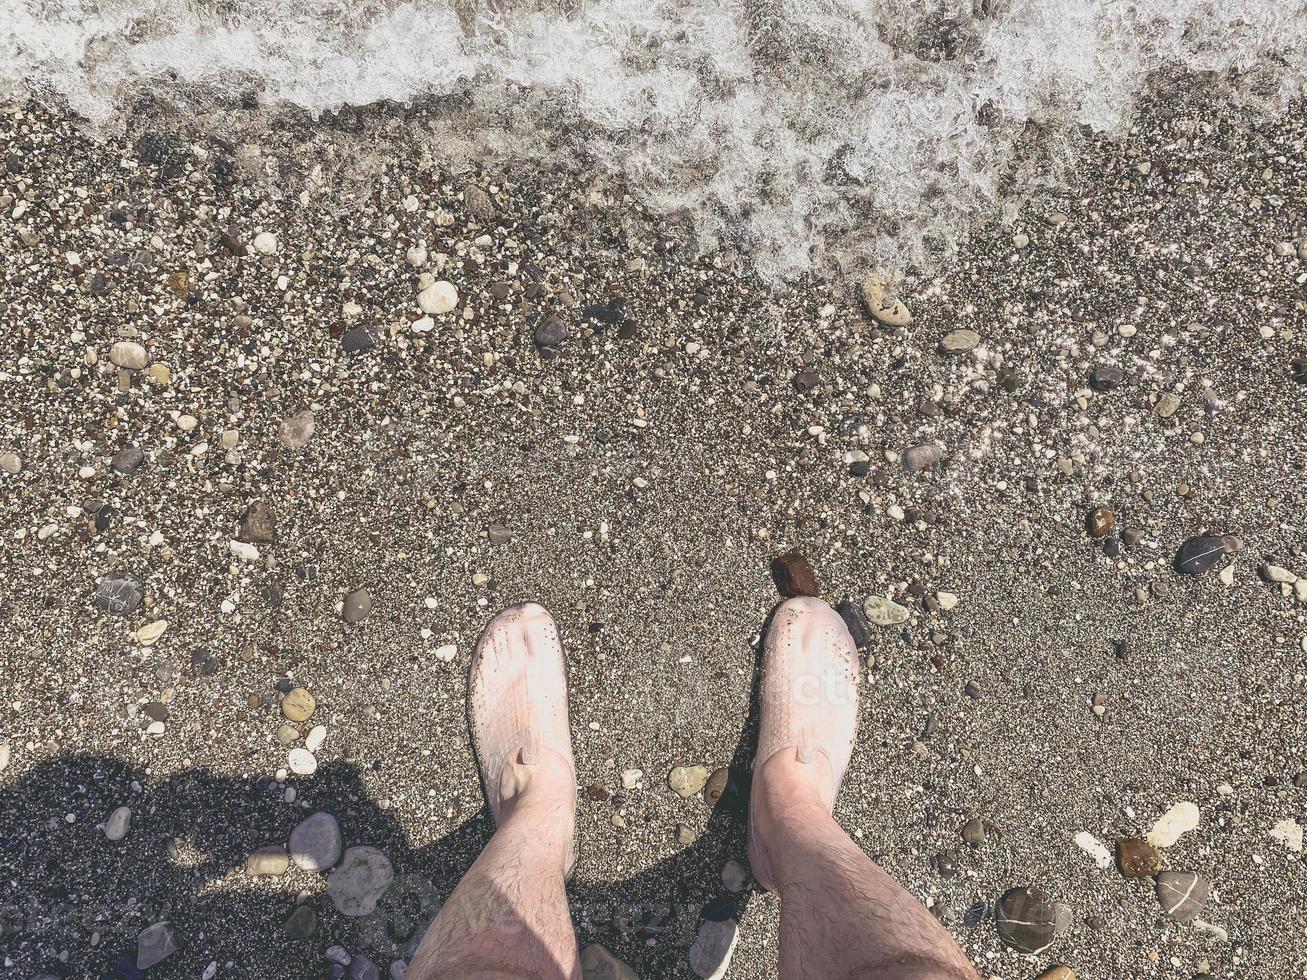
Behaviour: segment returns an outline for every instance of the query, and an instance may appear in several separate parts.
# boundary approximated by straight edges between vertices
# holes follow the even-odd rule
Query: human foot
[[[755,878],[770,889],[773,877],[765,846],[768,815],[814,803],[830,813],[850,757],[857,726],[857,652],[843,619],[826,602],[807,597],[787,600],[775,611],[765,644],[760,695],[761,723],[751,791],[749,856]]]
[[[568,716],[565,660],[556,626],[549,613],[539,604],[528,603],[508,608],[496,616],[481,634],[469,671],[468,718],[484,791],[497,827],[518,809],[535,806],[572,816],[575,810],[575,775]]]

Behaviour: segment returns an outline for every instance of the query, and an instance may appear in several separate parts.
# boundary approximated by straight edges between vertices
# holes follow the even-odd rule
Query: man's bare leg
[[[793,751],[781,751],[768,760],[753,780],[753,831],[769,858],[771,883],[781,897],[780,976],[788,980],[976,980],[975,972],[948,932],[927,909],[878,866],[840,828],[821,801],[811,765],[800,765]]]
[[[941,923],[854,844],[830,815],[852,752],[857,726],[858,657],[846,626],[836,612],[817,598],[788,599],[773,615],[763,657],[759,743],[751,794],[750,860],[757,880],[781,897],[780,975],[786,980],[974,980],[975,971]]]
[[[529,602],[503,611],[490,623],[478,643],[469,672],[469,722],[489,808],[498,830],[444,905],[423,938],[408,972],[409,980],[580,980],[579,954],[565,893],[565,879],[572,857],[576,791],[567,707],[566,666],[557,630],[546,609]]]
[[[410,980],[524,980],[538,978],[577,980],[580,976],[578,949],[565,894],[565,870],[573,835],[576,796],[569,765],[547,752],[538,766],[513,766],[522,772],[530,771],[525,785],[513,800],[504,799],[502,825],[455,889],[424,936],[407,974]]]

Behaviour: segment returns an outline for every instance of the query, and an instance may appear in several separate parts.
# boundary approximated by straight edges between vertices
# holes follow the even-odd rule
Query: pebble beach
[[[689,223],[651,209],[617,179],[545,166],[450,165],[388,106],[252,127],[235,137],[143,115],[123,131],[90,135],[75,116],[19,99],[0,108],[0,799],[0,977],[400,978],[422,930],[491,834],[464,720],[466,670],[479,630],[503,606],[534,599],[554,613],[568,657],[578,783],[579,860],[568,892],[588,978],[774,977],[779,903],[750,879],[744,845],[755,666],[768,614],[784,594],[817,594],[839,608],[862,650],[861,731],[835,814],[862,847],[940,917],[985,978],[1307,978],[1307,111],[1270,119],[1180,91],[1148,102],[1125,136],[1091,137],[1067,185],[979,223],[937,264],[766,280],[743,249],[701,243]]]

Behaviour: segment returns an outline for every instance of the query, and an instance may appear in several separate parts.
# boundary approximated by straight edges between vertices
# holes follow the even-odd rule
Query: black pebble
[[[1100,392],[1107,392],[1119,386],[1124,380],[1125,375],[1121,368],[1108,364],[1103,364],[1095,367],[1092,371],[1090,377],[1091,387]]]
[[[1057,905],[1046,892],[1034,885],[1023,888],[1014,888],[1005,893],[999,901],[996,920],[996,928],[1005,944],[1021,953],[1038,954],[1047,949],[1057,939],[1059,915]]]
[[[933,860],[934,865],[938,874],[943,878],[950,879],[957,877],[959,872],[956,857],[952,852],[945,851],[937,854]]]
[[[821,385],[821,377],[814,372],[808,371],[804,371],[795,375],[792,380],[793,387],[800,393],[806,393]]]
[[[856,645],[860,648],[870,646],[872,639],[869,624],[860,605],[850,600],[846,599],[838,603],[837,610],[843,619]]]
[[[624,323],[627,317],[622,299],[615,299],[606,304],[597,304],[586,307],[582,312],[582,317],[611,325],[616,325]]]
[[[1223,540],[1216,536],[1188,538],[1182,545],[1177,554],[1175,561],[1176,570],[1183,574],[1195,575],[1207,570],[1217,563],[1226,552]]]
[[[167,706],[159,702],[149,702],[141,706],[141,710],[145,715],[153,721],[164,722],[168,719],[169,714]]]
[[[145,459],[144,452],[136,446],[128,446],[119,451],[112,457],[110,465],[113,471],[119,475],[128,476],[137,471]]]
[[[94,599],[96,605],[111,613],[122,615],[134,612],[141,606],[144,597],[143,586],[139,579],[127,573],[115,571],[102,578],[98,584]]]
[[[736,916],[738,911],[737,902],[733,899],[722,897],[706,903],[701,910],[701,917],[708,921],[721,922]]]
[[[541,321],[536,328],[534,334],[534,340],[542,358],[549,358],[557,356],[558,348],[568,339],[568,330],[566,325],[561,319],[550,317]]]
[[[377,346],[379,339],[377,334],[372,326],[360,326],[347,331],[342,337],[342,347],[346,353],[353,353],[371,350]]]

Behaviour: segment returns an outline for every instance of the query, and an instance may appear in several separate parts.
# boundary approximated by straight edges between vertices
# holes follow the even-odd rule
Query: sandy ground
[[[1264,125],[1200,101],[1154,106],[1129,139],[1094,144],[1074,193],[1037,200],[1008,227],[986,226],[937,275],[902,278],[912,323],[896,330],[870,320],[852,283],[807,282],[774,291],[747,275],[745,256],[698,252],[676,224],[644,212],[616,189],[518,167],[455,175],[384,117],[274,128],[228,141],[146,127],[100,142],[28,105],[0,114],[0,454],[1,738],[9,747],[0,787],[1,976],[133,977],[139,931],[168,920],[178,947],[149,977],[325,977],[334,944],[390,969],[490,834],[464,727],[464,674],[475,635],[497,608],[531,597],[555,612],[570,660],[582,854],[569,895],[581,942],[603,942],[646,978],[689,976],[685,955],[704,909],[741,918],[731,977],[773,977],[779,905],[761,892],[723,898],[720,869],[743,852],[738,805],[747,784],[750,694],[757,634],[778,597],[768,565],[786,547],[803,550],[831,601],[891,596],[911,610],[902,627],[872,627],[859,741],[835,814],[873,857],[938,913],[986,977],[1027,978],[1060,961],[1084,978],[1307,977],[1307,878],[1300,840],[1307,813],[1307,617],[1291,586],[1263,581],[1265,561],[1307,576],[1307,391],[1292,363],[1306,353],[1307,114]],[[315,871],[252,879],[242,862],[319,809],[338,817],[346,845],[376,845],[392,861],[396,880],[370,916],[342,916]],[[1196,926],[1165,919],[1152,885],[1099,866],[1073,839],[1085,831],[1112,848],[1182,800],[1197,804],[1202,822],[1164,852],[1168,868],[1206,875],[1214,891]],[[1005,889],[1035,883],[1072,910],[1072,926],[1049,952],[1025,958],[1000,943],[992,909]],[[289,739],[325,725],[314,775],[289,774],[278,683],[310,689],[317,711]],[[674,764],[734,765],[736,791],[715,811],[666,787]],[[1196,577],[1172,568],[1180,543],[1202,533],[1238,535],[1243,548]],[[97,582],[115,570],[140,579],[142,608],[117,616],[95,605]],[[425,324],[415,300],[422,272],[454,284],[459,305]],[[275,513],[277,541],[231,550],[251,501]],[[1115,558],[1085,531],[1091,508],[1109,506],[1126,535]],[[279,422],[310,408],[314,434],[299,450],[278,441]],[[927,441],[946,451],[931,471],[908,473],[896,454]],[[549,317],[569,331],[553,358],[541,358],[532,334]],[[123,339],[146,348],[143,370],[115,367],[110,348]],[[975,351],[942,354],[940,339],[960,327],[980,334]],[[339,603],[358,588],[372,597],[367,618],[346,623]],[[317,915],[312,935],[296,939],[283,926],[300,905]],[[106,840],[103,823],[121,805],[133,811],[125,839]],[[129,444],[145,454],[133,475],[116,474],[109,460]],[[1120,366],[1125,381],[1108,392],[1090,389],[1092,369]],[[972,817],[990,825],[978,849],[959,836]],[[357,327],[373,328],[374,348],[346,353]],[[137,632],[162,619],[168,630],[146,647]],[[923,602],[943,590],[959,597],[948,611]],[[1179,398],[1170,418],[1156,411],[1163,392]]]

